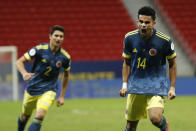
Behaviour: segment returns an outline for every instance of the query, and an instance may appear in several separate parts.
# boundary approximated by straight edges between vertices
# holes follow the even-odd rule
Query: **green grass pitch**
[[[51,107],[43,123],[42,131],[124,131],[125,124],[126,122],[124,118],[126,99],[124,98],[110,98],[108,99],[69,99],[65,100],[64,106],[57,108],[55,104]],[[170,125],[170,131],[196,131],[196,106],[195,102],[196,100],[196,96],[179,96],[174,100],[166,102],[165,109],[165,115]],[[2,101],[0,104],[0,131],[17,131],[17,118],[20,113],[22,104],[20,100],[20,102],[12,102],[8,101],[4,102]],[[138,131],[159,131],[159,129],[155,128],[148,119],[139,121]],[[31,119],[27,126],[29,126]]]

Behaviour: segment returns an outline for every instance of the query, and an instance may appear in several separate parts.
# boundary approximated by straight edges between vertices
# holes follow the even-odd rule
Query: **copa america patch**
[[[150,56],[155,56],[157,54],[157,50],[155,49],[150,49],[149,52]]]
[[[30,50],[29,53],[30,56],[34,56],[36,54],[36,50],[34,48]]]
[[[62,63],[61,61],[57,61],[56,65],[58,68],[61,67]]]
[[[171,49],[174,50],[174,45],[172,41],[171,45]]]

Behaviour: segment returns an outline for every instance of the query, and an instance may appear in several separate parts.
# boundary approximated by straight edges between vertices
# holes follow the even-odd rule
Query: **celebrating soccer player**
[[[29,127],[27,131],[40,131],[41,124],[49,108],[54,102],[56,94],[57,88],[57,82],[59,73],[61,68],[65,71],[63,76],[61,93],[59,98],[57,101],[57,106],[60,106],[64,104],[64,96],[68,85],[70,74],[70,55],[60,46],[64,40],[64,34],[65,36],[64,28],[58,25],[54,25],[50,30],[49,40],[50,39],[49,43],[42,43],[34,47],[27,52],[23,56],[18,59],[16,65],[24,80],[28,81],[28,85],[25,91],[23,103],[22,108],[22,112],[18,120],[18,131],[24,131],[25,126],[31,115],[33,110],[36,109],[36,113],[33,121]],[[32,69],[30,73],[24,68],[24,63],[34,59]]]
[[[120,96],[124,97],[128,94],[127,100],[126,113],[126,117],[127,123],[125,131],[136,131],[137,126],[140,119],[146,118],[148,113],[150,119],[154,126],[158,127],[162,131],[168,131],[169,127],[165,117],[163,116],[164,104],[164,96],[168,96],[169,101],[170,100],[175,98],[175,92],[176,70],[176,54],[174,49],[174,45],[170,38],[166,35],[155,29],[154,27],[156,23],[155,20],[156,17],[154,9],[145,6],[138,10],[138,16],[138,21],[137,19],[138,30],[131,31],[125,35],[124,44],[123,54],[124,60],[122,71],[122,75],[123,83],[122,88],[120,91]],[[170,88],[167,81],[166,74],[166,60],[168,60],[169,66]]]

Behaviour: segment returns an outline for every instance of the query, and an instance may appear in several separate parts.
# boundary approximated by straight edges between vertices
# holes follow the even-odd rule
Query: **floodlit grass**
[[[50,109],[43,123],[42,131],[124,131],[125,124],[126,122],[124,118],[126,99],[124,98],[110,98],[108,99],[69,99],[65,100],[65,105],[59,108],[53,105]],[[175,98],[177,99],[171,101],[167,101],[165,108],[165,115],[170,125],[170,131],[196,131],[196,106],[195,102],[196,100],[196,96],[183,96]],[[22,102],[13,102],[7,101],[5,102],[0,102],[0,131],[17,131],[17,118],[20,114]],[[148,119],[139,121],[138,131],[160,131],[155,127],[154,127]],[[31,119],[27,126],[29,126]]]

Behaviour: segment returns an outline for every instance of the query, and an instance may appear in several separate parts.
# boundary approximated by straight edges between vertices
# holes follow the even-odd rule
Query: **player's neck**
[[[142,38],[146,41],[150,39],[152,37],[150,36],[143,36]]]
[[[152,36],[153,34],[153,30],[144,36],[141,37],[146,41],[149,40]]]
[[[54,54],[61,48],[59,46],[55,46],[51,44],[50,43],[50,48],[53,54]]]

